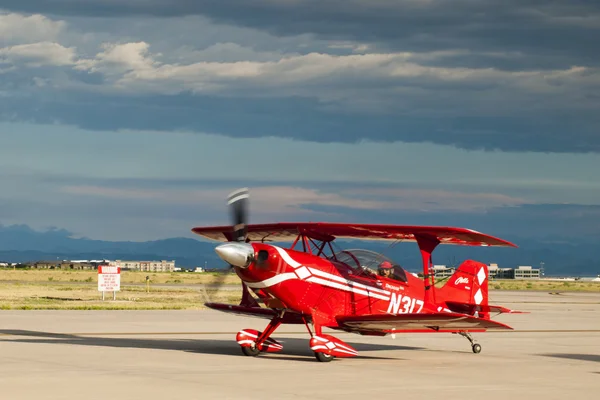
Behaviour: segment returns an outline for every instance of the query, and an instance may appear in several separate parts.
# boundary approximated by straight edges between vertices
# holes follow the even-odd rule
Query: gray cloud
[[[517,151],[568,152],[600,152],[600,137],[596,128],[600,122],[600,116],[591,112],[568,113],[549,115],[534,113],[528,115],[508,117],[496,116],[442,116],[434,117],[405,115],[400,117],[390,115],[350,114],[340,110],[324,110],[320,102],[315,99],[295,97],[247,98],[236,97],[202,96],[187,94],[133,97],[95,93],[63,93],[47,92],[45,96],[21,95],[17,97],[0,97],[0,119],[73,125],[92,130],[115,130],[124,129],[147,130],[183,130],[207,132],[242,138],[273,136],[320,142],[356,142],[366,138],[375,141],[433,142],[470,149]]]
[[[235,137],[274,136],[321,142],[393,141],[442,143],[468,149],[557,152],[600,152],[600,95],[600,70],[595,67],[599,51],[589,51],[600,24],[596,3],[580,1],[561,6],[533,1],[512,2],[423,2],[352,1],[348,2],[272,1],[243,2],[239,1],[89,1],[85,2],[59,1],[5,2],[5,9],[68,16],[66,23],[39,16],[29,17],[29,22],[42,21],[44,25],[32,37],[20,32],[21,41],[0,49],[0,120],[71,124],[94,130],[142,129],[149,130],[210,132]],[[189,15],[201,15],[238,26],[224,27],[197,20]],[[48,32],[49,41],[40,42],[43,32]],[[302,35],[281,39],[275,35]]]
[[[26,1],[5,0],[4,9],[27,12],[38,12],[67,16],[117,17],[130,16],[177,17],[191,15],[207,16],[216,22],[244,26],[266,31],[277,36],[296,35],[309,33],[328,40],[347,40],[371,43],[379,46],[407,51],[443,50],[448,48],[490,52],[517,53],[511,64],[529,65],[539,68],[567,67],[573,64],[598,65],[600,58],[596,37],[600,29],[600,6],[597,1],[579,0],[559,3],[539,0],[492,0],[483,2],[472,0],[442,1],[405,1],[340,0],[318,1],[314,0],[294,1],[259,0],[250,2],[243,0],[144,0],[123,2],[116,0],[95,0],[83,2],[72,0],[50,1],[35,0]],[[467,56],[465,62],[473,63],[473,58]],[[480,65],[486,63],[486,58],[479,58]],[[522,55],[537,55],[536,59]]]

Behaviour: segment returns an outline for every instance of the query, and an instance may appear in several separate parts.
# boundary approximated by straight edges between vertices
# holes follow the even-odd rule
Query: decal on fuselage
[[[385,283],[384,286],[385,290],[386,289],[397,291],[404,290],[404,287],[400,286],[396,286]]]
[[[394,314],[399,314],[414,313],[420,313],[422,309],[424,304],[423,300],[415,299],[408,296],[403,296],[402,294],[398,294],[392,293],[387,311],[387,313]]]

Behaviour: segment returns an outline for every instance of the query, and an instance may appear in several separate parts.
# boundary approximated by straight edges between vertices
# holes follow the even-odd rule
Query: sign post
[[[116,291],[120,291],[120,267],[106,266],[98,266],[98,291],[102,291],[102,300],[104,300],[104,293],[112,291],[113,293],[113,300],[116,300]]]

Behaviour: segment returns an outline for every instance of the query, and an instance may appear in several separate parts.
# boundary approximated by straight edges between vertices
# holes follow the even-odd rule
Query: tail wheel
[[[319,352],[315,352],[315,356],[318,361],[321,362],[328,362],[332,361],[335,357],[334,356]]]
[[[481,352],[481,346],[478,344],[473,344],[472,347],[472,351],[476,354]]]

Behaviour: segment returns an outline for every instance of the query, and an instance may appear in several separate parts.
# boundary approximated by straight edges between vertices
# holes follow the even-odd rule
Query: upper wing
[[[470,316],[462,314],[445,312],[443,313],[417,314],[379,315],[349,316],[338,317],[337,320],[341,327],[358,330],[393,331],[399,332],[404,331],[417,331],[422,330],[445,331],[474,330],[512,330],[512,328],[504,324],[494,321]]]
[[[424,235],[437,238],[440,244],[468,245],[473,246],[505,246],[516,247],[515,245],[507,241],[472,230],[463,228],[428,226],[387,225],[377,224],[350,224],[319,222],[299,223],[287,222],[285,223],[247,225],[248,239],[253,241],[289,242],[295,240],[300,233],[320,241],[331,241],[337,238],[346,238],[370,240],[411,241],[416,241],[416,235]],[[233,232],[231,226],[216,226],[214,227],[198,227],[191,229],[194,233],[213,240],[224,241],[231,241]]]

